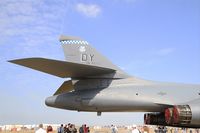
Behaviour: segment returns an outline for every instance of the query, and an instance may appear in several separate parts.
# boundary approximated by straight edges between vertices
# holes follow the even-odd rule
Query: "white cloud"
[[[96,17],[100,14],[102,10],[101,10],[100,6],[99,6],[95,4],[87,4],[79,3],[77,4],[76,5],[76,10],[80,13],[88,17]]]
[[[69,5],[65,0],[61,0],[53,1],[46,2],[42,0],[21,0],[17,1],[13,0],[5,0],[0,2],[0,32],[1,37],[0,42],[1,49],[0,50],[0,56],[9,58],[15,55],[24,56],[40,54],[42,48],[43,53],[47,53],[52,50],[55,46],[55,41],[58,37],[62,29],[61,24],[63,20],[63,16],[65,15],[66,11],[65,7]],[[7,54],[8,51],[3,51],[3,49],[8,49],[11,54]],[[44,43],[49,48],[44,50]]]
[[[11,37],[16,35],[24,37],[25,36],[36,36],[40,37],[43,35],[47,35],[51,34],[51,35],[59,32],[59,26],[56,22],[62,21],[61,20],[64,11],[63,4],[59,2],[55,4],[50,3],[52,2],[46,3],[43,1],[39,0],[25,1],[27,0],[13,1],[5,0],[4,2],[0,3],[0,30],[5,32],[0,32],[0,35],[3,36]],[[51,4],[51,6],[49,5],[47,4]]]

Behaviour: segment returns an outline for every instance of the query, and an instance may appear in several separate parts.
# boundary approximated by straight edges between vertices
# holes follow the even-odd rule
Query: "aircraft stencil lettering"
[[[93,62],[94,55],[90,54],[89,55],[87,54],[81,54],[81,61],[85,62],[90,61],[88,62]]]
[[[64,109],[82,111],[97,112],[97,115],[101,115],[101,112],[151,112],[144,115],[144,120],[145,124],[154,125],[185,127],[191,127],[200,128],[200,85],[191,84],[169,83],[146,80],[131,76],[126,73],[110,61],[89,45],[89,43],[77,37],[61,36],[60,41],[63,48],[66,59],[66,61],[64,61],[42,58],[31,58],[12,60],[10,62],[27,67],[43,72],[59,77],[68,79],[66,80],[51,97],[46,98],[45,102],[47,106]],[[95,64],[93,63],[95,57]]]

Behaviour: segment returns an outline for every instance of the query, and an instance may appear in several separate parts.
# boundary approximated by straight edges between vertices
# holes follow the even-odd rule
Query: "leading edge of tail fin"
[[[121,78],[128,77],[130,76],[127,74],[118,67],[116,66],[104,56],[101,54],[86,41],[78,37],[68,36],[61,35],[60,40],[62,46],[64,51],[65,57],[67,61],[77,63],[94,66],[103,67],[116,70],[116,74],[120,75],[123,77]]]
[[[106,78],[109,78],[107,74],[110,74],[115,73],[115,70],[109,69],[110,68],[105,68],[94,66],[90,66],[85,64],[81,64],[64,61],[55,60],[51,59],[39,58],[26,58],[24,59],[10,60],[9,62],[23,66],[46,73],[63,78],[65,78],[70,77],[74,79],[89,78],[102,78],[106,77],[103,75],[107,75]]]

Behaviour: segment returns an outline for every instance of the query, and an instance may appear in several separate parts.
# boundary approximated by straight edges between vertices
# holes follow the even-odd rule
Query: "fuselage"
[[[82,111],[107,112],[160,112],[170,106],[176,105],[180,105],[189,103],[189,102],[200,98],[200,85],[170,83],[156,82],[138,79],[136,78],[128,78],[130,79],[113,80],[108,87],[104,88],[95,88],[81,89],[81,86],[75,90],[70,92],[57,95],[50,97],[46,99],[46,104],[49,106],[66,109]]]
[[[53,107],[70,110],[84,111],[101,113],[102,112],[153,112],[151,113],[145,114],[144,118],[145,124],[156,125],[170,126],[191,127],[200,127],[200,85],[185,84],[173,83],[169,83],[149,81],[136,78],[127,78],[129,79],[107,80],[103,80],[95,79],[79,81],[74,84],[75,88],[74,90],[66,93],[63,93],[49,97],[45,101],[46,105]]]

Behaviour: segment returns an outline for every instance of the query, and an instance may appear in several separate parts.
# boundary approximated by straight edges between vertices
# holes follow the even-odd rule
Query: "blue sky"
[[[77,124],[87,123],[91,125],[129,124],[138,123],[143,123],[143,113],[103,113],[102,117],[97,117],[95,113],[74,112],[46,107],[44,103],[45,98],[53,94],[56,89],[66,80],[12,64],[7,62],[7,60],[29,57],[43,57],[64,60],[64,55],[58,39],[61,34],[78,36],[88,41],[94,47],[106,56],[116,64],[132,75],[147,79],[172,82],[193,83],[200,84],[200,1],[198,0],[109,0],[89,1],[79,0],[56,0],[52,1],[44,0],[5,0],[0,2],[0,93],[0,124],[23,124],[46,123],[66,123],[71,122]]]

